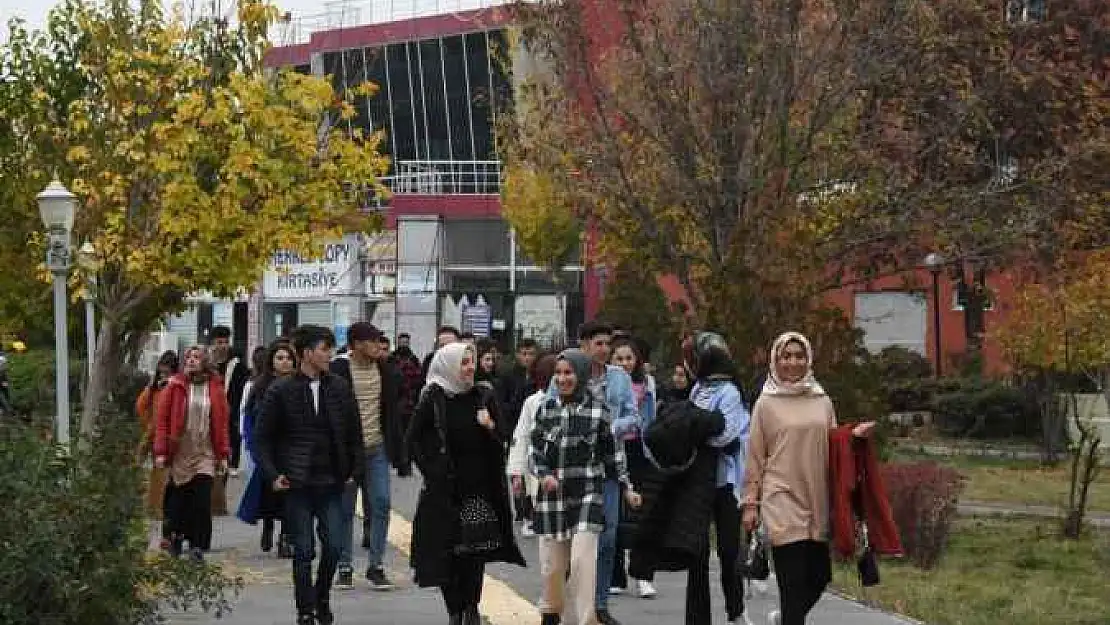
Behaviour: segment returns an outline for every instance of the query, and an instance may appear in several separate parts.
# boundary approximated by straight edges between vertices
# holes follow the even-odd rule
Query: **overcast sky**
[[[374,21],[387,21],[391,14],[395,20],[414,16],[466,10],[487,6],[505,4],[507,0],[340,0],[333,2],[317,0],[276,0],[276,4],[284,10],[292,12],[296,17],[305,18],[302,29],[308,31],[326,26],[323,15],[327,14],[331,26],[347,26]],[[55,3],[50,0],[0,0],[0,39],[7,40],[7,24],[10,18],[19,17],[27,20],[33,27],[41,26],[50,8]],[[209,6],[212,0],[187,0],[186,5]],[[234,7],[233,0],[218,0],[219,5]],[[166,6],[172,6],[172,0],[166,0]],[[281,38],[283,34],[275,33],[275,39]]]

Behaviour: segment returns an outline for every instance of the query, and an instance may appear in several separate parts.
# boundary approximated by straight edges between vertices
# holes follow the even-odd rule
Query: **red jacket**
[[[874,440],[870,438],[858,439],[853,434],[854,425],[845,425],[831,431],[829,439],[830,494],[831,524],[834,551],[843,558],[850,558],[855,554],[856,548],[855,516],[853,504],[853,493],[858,488],[861,516],[867,527],[870,546],[877,555],[901,556],[903,551],[898,531],[879,469],[878,452]]]
[[[185,427],[187,417],[189,380],[183,373],[173,376],[158,398],[157,421],[154,443],[154,456],[170,459],[176,453],[179,441]],[[208,381],[211,408],[210,419],[210,432],[213,450],[217,461],[226,459],[230,456],[229,409],[222,379],[214,374]]]

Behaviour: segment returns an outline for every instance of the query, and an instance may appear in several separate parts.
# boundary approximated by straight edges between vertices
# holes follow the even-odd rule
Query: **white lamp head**
[[[47,229],[61,228],[68,232],[72,231],[75,217],[76,205],[76,196],[67,189],[58,181],[54,180],[37,196],[42,220]]]
[[[927,255],[924,260],[924,263],[927,268],[932,271],[937,271],[944,265],[945,261],[941,254],[934,252]]]

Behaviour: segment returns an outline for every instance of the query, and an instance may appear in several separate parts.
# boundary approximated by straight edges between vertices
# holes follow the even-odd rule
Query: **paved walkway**
[[[438,591],[413,587],[406,555],[411,527],[408,521],[415,507],[420,478],[393,479],[394,515],[390,530],[390,547],[386,567],[399,588],[393,592],[381,593],[371,591],[361,579],[355,590],[335,592],[334,605],[340,625],[443,625],[447,621]],[[229,569],[243,576],[247,586],[237,601],[233,613],[218,622],[230,625],[289,625],[293,623],[292,592],[288,562],[261,553],[258,546],[258,530],[229,517],[217,519],[213,559],[224,561]],[[535,539],[520,541],[529,565],[528,569],[497,565],[488,568],[482,610],[490,625],[535,625],[540,621],[534,605],[540,586]],[[614,615],[627,625],[680,625],[683,621],[685,574],[662,574],[657,577],[658,599],[644,600],[629,596],[613,597],[610,608]],[[908,625],[910,621],[894,617],[827,594],[816,608],[813,621],[825,625]],[[765,625],[767,613],[777,605],[774,588],[749,598],[749,614],[756,625]],[[215,617],[194,613],[172,615],[170,625],[217,622]],[[723,604],[718,586],[713,588],[715,623],[723,623]],[[234,483],[228,490],[238,491]]]
[[[1058,507],[1050,506],[1018,505],[1020,504],[973,501],[961,501],[958,505],[959,514],[967,516],[1024,517],[1051,519],[1063,519],[1064,511]],[[1090,526],[1110,529],[1110,514],[1098,512],[1088,512],[1085,516],[1085,523]]]

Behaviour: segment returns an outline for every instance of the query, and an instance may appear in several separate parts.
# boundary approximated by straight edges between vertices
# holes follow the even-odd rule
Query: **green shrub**
[[[54,352],[50,350],[32,350],[22,353],[8,353],[9,385],[13,407],[17,413],[22,415],[47,416],[56,414],[55,401],[55,367]],[[70,404],[77,407],[80,403],[81,384],[85,374],[84,360],[72,355],[69,362],[70,376]]]
[[[963,385],[955,389],[943,388],[936,394],[933,404],[934,422],[943,433],[953,436],[983,439],[1004,439],[1009,438],[1038,439],[1040,435],[1041,420],[1036,403],[1021,389],[997,382],[978,379],[965,380]]]
[[[0,426],[0,501],[5,502],[0,512],[0,623],[7,625],[144,625],[162,622],[166,610],[196,607],[220,615],[230,610],[230,595],[238,591],[241,582],[227,578],[218,567],[179,560],[148,551],[148,533],[143,516],[141,471],[130,461],[138,437],[134,421],[106,410],[103,437],[75,444],[71,455],[60,454],[58,448],[45,443],[36,430],[20,425]]]

